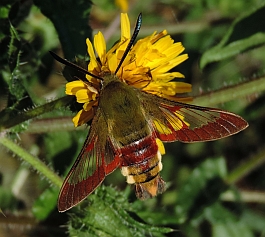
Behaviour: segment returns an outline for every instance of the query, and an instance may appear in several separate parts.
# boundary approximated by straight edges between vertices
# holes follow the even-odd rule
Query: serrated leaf
[[[212,159],[208,159],[196,168],[193,171],[187,180],[180,189],[176,207],[175,206],[175,211],[178,218],[177,222],[182,223],[188,219],[194,218],[202,212],[204,208],[210,205],[219,199],[219,195],[226,189],[226,184],[222,181],[226,174],[226,166],[225,161],[222,157],[220,158]]]
[[[54,209],[57,203],[59,189],[57,187],[53,187],[44,191],[33,204],[32,211],[35,217],[39,220],[45,220]]]
[[[102,236],[117,237],[130,236],[134,237],[151,236],[163,236],[163,233],[167,233],[172,231],[172,229],[150,225],[141,220],[133,210],[130,210],[130,205],[127,200],[127,198],[113,188],[101,186],[96,189],[95,194],[90,195],[88,199],[89,203],[87,207],[84,207],[84,201],[75,214],[71,214],[70,222],[68,229],[71,236],[93,236],[97,237]]]
[[[243,52],[259,46],[265,43],[265,24],[257,24],[257,22],[265,22],[265,5],[263,4],[258,8],[254,10],[249,11],[245,14],[235,20],[220,43],[216,46],[205,52],[202,56],[200,63],[200,67],[204,68],[207,64],[225,59],[236,55]]]

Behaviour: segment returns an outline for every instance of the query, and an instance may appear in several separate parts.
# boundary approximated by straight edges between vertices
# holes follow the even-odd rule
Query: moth
[[[60,62],[75,69],[80,73],[87,74],[101,81],[98,105],[90,127],[89,132],[81,151],[64,181],[60,191],[58,202],[58,211],[63,212],[78,204],[96,189],[102,183],[106,176],[120,166],[122,175],[127,176],[127,183],[135,185],[135,192],[138,199],[145,199],[153,197],[165,191],[165,183],[159,174],[162,169],[161,156],[158,139],[163,142],[171,142],[178,141],[189,143],[214,140],[226,137],[239,132],[247,127],[248,123],[238,115],[218,109],[198,106],[169,100],[143,91],[125,83],[116,75],[132,46],[140,29],[141,23],[141,15],[139,15],[133,35],[126,49],[114,74],[107,74],[102,77],[95,76],[83,68],[66,60],[51,52],[52,56]]]

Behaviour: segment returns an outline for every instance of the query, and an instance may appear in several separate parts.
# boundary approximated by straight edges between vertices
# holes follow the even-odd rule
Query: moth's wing
[[[158,138],[165,142],[174,141],[178,140],[184,142],[193,142],[214,140],[229,136],[238,132],[246,128],[249,124],[241,117],[229,112],[213,108],[203,107],[171,101],[154,95],[147,94],[142,92],[142,104],[149,118],[149,122],[155,131]]]
[[[99,186],[104,179],[106,175],[116,169],[119,165],[119,156],[115,154],[110,141],[108,137],[106,124],[103,117],[100,113],[98,108],[97,113],[94,118],[92,123],[90,129],[88,136],[82,148],[82,149],[75,162],[64,181],[60,191],[58,202],[58,209],[61,213],[71,208],[76,205],[84,199]]]

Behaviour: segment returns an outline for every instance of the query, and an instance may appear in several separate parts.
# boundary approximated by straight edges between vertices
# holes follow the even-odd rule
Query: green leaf
[[[95,190],[95,194],[90,195],[88,199],[89,203],[85,208],[84,206],[85,202],[78,206],[78,208],[75,213],[70,216],[70,221],[68,229],[71,236],[93,236],[97,237],[101,236],[112,237],[121,237],[126,236],[130,237],[145,236],[163,236],[163,233],[167,233],[173,230],[169,228],[159,227],[147,224],[138,217],[134,210],[130,210],[130,205],[125,197],[118,191],[110,187],[101,186]]]
[[[58,193],[58,189],[57,187],[53,187],[44,191],[34,203],[33,208],[32,206],[32,211],[35,217],[39,220],[43,220],[47,218],[51,212],[52,211],[53,211],[57,203]]]
[[[89,18],[90,9],[92,4],[91,1],[87,0],[74,1],[72,0],[56,0],[58,1],[50,0],[43,1],[41,0],[34,0],[34,4],[39,7],[43,14],[49,18],[53,23],[57,31],[64,53],[65,58],[71,60],[77,55],[84,55],[86,51],[86,44],[85,42],[86,38],[90,38],[92,34],[92,30],[87,23],[87,19]],[[68,17],[70,13],[72,16]]]
[[[176,217],[174,214],[170,214],[167,212],[162,211],[161,209],[157,211],[152,211],[151,215],[150,212],[150,210],[147,210],[146,207],[141,212],[137,211],[138,216],[139,216],[144,220],[148,220],[148,223],[155,225],[164,225],[162,226],[171,225],[175,225],[176,223]]]
[[[204,210],[204,215],[207,220],[212,223],[212,236],[215,237],[220,237],[224,236],[229,237],[252,237],[254,236],[249,226],[247,221],[245,222],[242,218],[238,218],[235,214],[231,212],[220,204],[221,203],[215,203],[215,204],[209,207]]]
[[[259,46],[265,44],[265,24],[256,24],[259,22],[265,22],[265,3],[258,8],[250,11],[235,20],[220,43],[216,46],[205,52],[202,56],[200,63],[200,67],[204,68],[207,64],[225,59],[236,55],[243,52]]]
[[[45,145],[48,159],[50,160],[48,161],[52,161],[53,157],[54,157],[61,152],[65,151],[66,150],[71,146],[72,140],[71,135],[67,132],[63,132],[63,131],[61,132],[54,132],[46,134],[45,139]]]
[[[254,236],[250,229],[246,227],[246,225],[245,224],[240,222],[236,223],[231,222],[229,223],[222,224],[222,223],[214,225],[213,226],[213,237],[239,237],[237,236],[244,237],[254,237]]]
[[[226,175],[226,166],[225,161],[222,157],[220,158],[212,159],[208,159],[202,163],[199,167],[195,168],[188,179],[179,190],[179,194],[175,211],[178,219],[177,222],[182,223],[189,219],[195,218],[202,213],[202,212],[207,206],[211,205],[219,199],[219,195],[226,189],[226,185],[223,181],[223,179]]]
[[[250,210],[246,209],[242,215],[242,216],[241,220],[248,224],[251,228],[252,229],[259,232],[264,233],[265,233],[265,224],[264,226],[265,220],[265,216],[264,212],[255,213],[254,211]]]
[[[222,224],[227,223],[236,222],[238,218],[227,209],[223,207],[220,203],[216,203],[206,208],[205,209],[203,214],[205,218],[206,219],[213,224],[217,224],[222,223]]]

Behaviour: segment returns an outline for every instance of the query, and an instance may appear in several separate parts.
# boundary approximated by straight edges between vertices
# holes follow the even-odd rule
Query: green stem
[[[62,179],[58,176],[51,170],[41,161],[37,158],[33,156],[12,141],[8,139],[5,137],[1,137],[0,140],[0,144],[1,144],[10,150],[15,154],[20,157],[25,161],[29,163],[34,169],[41,173],[46,177],[55,185],[59,187],[61,187],[62,183]]]
[[[28,110],[21,112],[21,111],[14,114],[14,110],[8,110],[1,111],[0,121],[1,127],[0,125],[0,130],[4,130],[5,129],[10,128],[23,122],[36,117],[47,112],[50,112],[56,109],[58,109],[67,106],[73,101],[74,97],[72,96],[65,96],[63,97],[55,100],[40,106],[34,108],[30,110]]]
[[[265,162],[265,149],[264,149],[244,163],[240,165],[231,172],[230,173],[227,177],[226,180],[228,184],[232,184],[235,183],[250,173],[255,169],[259,167],[260,167],[261,164]]]
[[[193,104],[204,106],[212,106],[218,104],[223,103],[247,96],[252,94],[261,92],[265,90],[265,77],[262,77],[257,79],[246,82],[228,87],[215,91],[210,92],[194,98],[193,100]]]
[[[77,129],[79,130],[84,129],[84,126],[81,126],[77,128],[75,128],[73,123],[72,121],[72,117],[68,116],[70,117],[64,117],[48,118],[40,119],[32,121],[28,126],[26,131],[24,132],[29,133],[35,133],[39,134],[40,133],[44,133],[60,131],[72,131]]]

